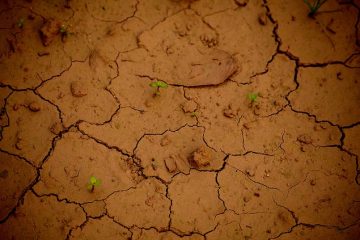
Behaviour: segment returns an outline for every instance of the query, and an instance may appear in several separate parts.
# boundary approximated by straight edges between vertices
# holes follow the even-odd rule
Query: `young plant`
[[[93,192],[95,188],[95,186],[99,186],[101,183],[100,179],[95,178],[97,177],[91,176],[89,180],[89,182],[87,186],[88,190],[91,192]]]
[[[195,111],[193,112],[191,112],[190,115],[192,117],[197,117],[198,115],[199,114]]]
[[[160,80],[157,80],[157,81],[150,83],[149,86],[155,88],[154,96],[159,96],[160,94],[160,88],[164,88],[164,89],[168,87],[168,84]]]
[[[310,1],[308,0],[304,0],[305,4],[309,7],[310,11],[308,15],[308,16],[313,17],[318,10],[322,5],[323,4],[327,1],[326,0],[309,0],[311,1],[312,1],[312,3],[308,2]]]
[[[62,41],[64,41],[66,37],[68,37],[70,33],[67,26],[65,25],[61,25],[59,31],[60,32]]]
[[[18,24],[16,24],[18,28],[23,28],[25,22],[24,18],[20,18],[17,23]]]
[[[248,99],[252,102],[250,103],[254,103],[258,97],[258,93],[249,93],[248,95]]]

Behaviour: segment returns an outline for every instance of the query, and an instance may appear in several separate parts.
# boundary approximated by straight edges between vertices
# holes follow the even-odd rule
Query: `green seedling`
[[[191,112],[190,115],[192,117],[197,117],[198,115],[199,114],[195,111],[193,112]]]
[[[310,1],[308,0],[304,0],[305,4],[309,7],[310,11],[308,15],[308,16],[313,17],[321,6],[326,2],[326,0],[309,0],[311,1],[312,1],[312,3],[308,2]]]
[[[65,25],[61,25],[60,29],[59,30],[60,33],[63,34],[67,34],[67,29]]]
[[[249,93],[248,95],[248,99],[252,102],[250,103],[254,103],[257,99],[258,97],[258,93]]]
[[[25,22],[24,18],[20,18],[17,23],[18,24],[16,24],[18,28],[23,28]]]
[[[61,40],[64,42],[68,36],[75,33],[69,31],[69,26],[63,25],[61,25],[59,29],[59,33],[61,34]]]
[[[100,179],[95,178],[97,177],[91,176],[89,180],[89,182],[87,186],[88,190],[91,192],[93,192],[95,188],[95,186],[99,186],[101,183]]]
[[[159,96],[160,94],[160,88],[164,88],[164,89],[168,87],[168,84],[162,81],[158,80],[157,81],[150,83],[149,86],[155,88],[155,91],[154,96]]]
[[[61,25],[59,31],[62,36],[63,37],[67,37],[70,33],[67,26],[65,25]]]

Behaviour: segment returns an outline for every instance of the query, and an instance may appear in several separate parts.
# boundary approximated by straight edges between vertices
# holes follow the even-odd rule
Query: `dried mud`
[[[0,1],[0,192],[0,239],[122,239],[126,240],[175,239],[197,240],[234,239],[257,240],[318,239],[353,240],[360,239],[360,25],[360,2],[356,0],[327,0],[313,17],[308,16],[309,9],[303,1],[267,0],[166,0],[87,1],[63,0],[48,1],[31,0]],[[167,88],[154,89],[148,85],[157,79],[167,83]],[[89,180],[94,175],[101,183],[91,187]]]

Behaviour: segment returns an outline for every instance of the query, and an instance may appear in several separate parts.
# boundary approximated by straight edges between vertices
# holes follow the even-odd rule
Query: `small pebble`
[[[259,23],[264,26],[267,24],[267,17],[265,13],[263,13],[259,15],[258,18]]]
[[[31,102],[33,103],[30,103],[28,107],[29,107],[29,108],[32,112],[36,112],[40,111],[41,107],[39,106],[41,105],[36,102]]]

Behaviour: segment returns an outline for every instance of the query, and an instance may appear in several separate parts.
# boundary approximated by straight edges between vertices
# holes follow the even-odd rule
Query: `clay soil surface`
[[[201,240],[271,240],[360,240],[360,0],[327,0],[312,18],[308,16],[309,9],[303,0],[121,0],[0,0],[0,240],[48,239]],[[149,85],[162,80],[168,87],[157,89]],[[101,181],[92,191],[89,182],[92,176]]]

